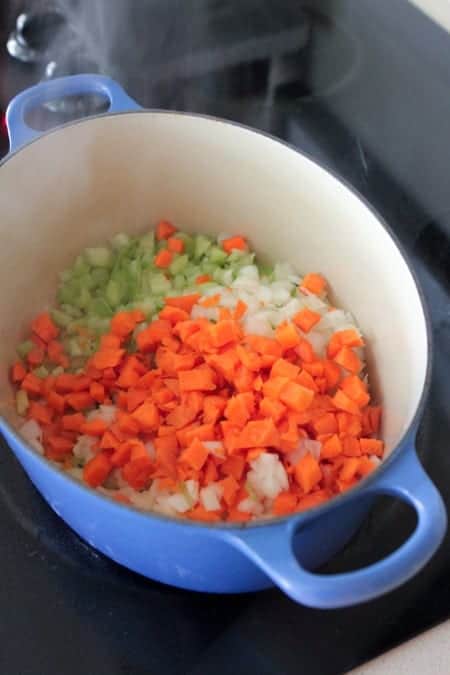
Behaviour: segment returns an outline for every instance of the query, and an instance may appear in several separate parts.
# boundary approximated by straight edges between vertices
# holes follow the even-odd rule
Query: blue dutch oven
[[[0,167],[0,205],[3,226],[8,235],[0,255],[3,372],[0,381],[4,393],[12,400],[6,366],[33,315],[52,299],[59,273],[82,248],[103,241],[118,231],[139,232],[163,216],[194,232],[236,231],[249,237],[259,253],[269,252],[273,260],[288,260],[301,270],[321,269],[331,281],[335,300],[353,311],[366,336],[373,388],[384,404],[383,434],[388,456],[371,476],[350,491],[317,508],[288,517],[246,525],[210,525],[180,521],[113,502],[61,472],[21,440],[12,405],[2,408],[1,431],[33,483],[50,505],[85,541],[117,562],[151,579],[192,590],[222,593],[253,591],[276,585],[297,602],[317,608],[339,608],[374,598],[405,582],[423,567],[438,548],[446,528],[446,513],[440,496],[421,466],[414,447],[417,427],[427,392],[430,372],[429,331],[423,303],[413,275],[387,226],[353,190],[302,153],[269,136],[225,120],[166,111],[144,111],[113,81],[101,76],[79,75],[38,85],[16,96],[6,113],[12,151]],[[341,549],[362,523],[376,496],[389,494],[411,505],[417,513],[417,526],[405,544],[386,558],[361,570],[335,575],[321,575],[313,571]],[[28,111],[59,97],[97,93],[109,101],[109,111],[42,134],[26,125]]]

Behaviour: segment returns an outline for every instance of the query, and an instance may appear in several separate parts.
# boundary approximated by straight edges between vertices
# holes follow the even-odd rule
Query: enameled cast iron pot
[[[101,243],[118,231],[141,232],[163,217],[190,231],[209,233],[228,231],[246,234],[259,254],[288,261],[302,271],[320,270],[331,282],[334,300],[353,312],[367,339],[371,382],[384,408],[383,435],[389,455],[372,476],[347,493],[316,509],[270,522],[245,526],[207,525],[179,521],[115,503],[60,472],[29,448],[14,430],[15,420],[12,405],[3,410],[0,428],[20,463],[48,503],[82,538],[114,560],[150,578],[188,589],[221,593],[253,591],[276,584],[294,600],[313,607],[328,608],[350,605],[375,597],[401,584],[424,566],[440,544],[446,528],[446,513],[439,494],[421,467],[414,448],[417,427],[427,391],[430,368],[429,335],[423,303],[411,270],[388,229],[366,203],[342,182],[300,152],[267,135],[236,124],[204,116],[142,109],[113,81],[101,76],[80,75],[40,84],[18,95],[6,112],[12,152],[0,165],[0,207],[3,244],[0,251],[1,381],[2,398],[12,399],[7,367],[34,314],[50,302],[57,284],[57,276],[84,247]],[[345,544],[360,525],[377,495],[392,495],[410,504],[417,512],[417,528],[399,550],[365,569],[327,577],[312,572]],[[26,111],[61,96],[92,93],[108,97],[109,112],[73,123],[42,135],[25,124]]]

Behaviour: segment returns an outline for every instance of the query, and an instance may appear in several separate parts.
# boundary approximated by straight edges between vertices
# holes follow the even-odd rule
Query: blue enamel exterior
[[[420,570],[434,553],[443,539],[447,522],[446,512],[440,495],[422,468],[414,448],[415,430],[409,432],[400,445],[376,473],[357,488],[321,508],[287,518],[250,526],[208,526],[180,521],[142,512],[104,498],[54,468],[44,459],[28,448],[4,420],[0,419],[0,430],[32,481],[53,509],[88,543],[119,563],[141,574],[164,583],[196,591],[228,593],[259,590],[275,584],[294,600],[311,607],[332,608],[348,606],[374,598],[400,585]],[[364,569],[339,575],[318,575],[310,571],[324,563],[347,542],[362,522],[376,496],[382,494],[397,497],[411,505],[417,513],[417,526],[406,542],[388,557]],[[102,93],[110,102],[109,112],[123,112],[141,109],[112,79],[94,75],[78,75],[38,85],[18,95],[8,106],[7,120],[12,152],[41,135],[25,125],[24,114],[29,108],[60,96],[89,93]]]

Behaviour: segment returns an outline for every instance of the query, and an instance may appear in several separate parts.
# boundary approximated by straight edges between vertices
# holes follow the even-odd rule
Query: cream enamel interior
[[[414,417],[423,388],[427,364],[426,321],[414,281],[395,244],[370,210],[335,178],[306,158],[274,140],[241,127],[201,117],[176,114],[147,112],[96,118],[57,131],[28,146],[0,167],[0,207],[3,244],[0,254],[1,369],[2,413],[13,422],[11,390],[7,378],[7,365],[14,357],[15,345],[22,339],[33,315],[52,301],[57,284],[57,276],[85,246],[101,243],[117,231],[141,232],[163,217],[192,232],[238,232],[248,236],[258,253],[268,259],[290,261],[300,272],[321,271],[330,281],[335,302],[353,313],[367,338],[371,380],[384,407],[383,435],[389,452],[398,442]]]

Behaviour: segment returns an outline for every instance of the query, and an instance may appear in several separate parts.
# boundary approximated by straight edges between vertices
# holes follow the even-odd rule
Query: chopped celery
[[[62,282],[65,282],[70,281],[71,277],[72,279],[72,274],[71,270],[65,270],[59,273],[59,277]]]
[[[101,287],[105,286],[109,279],[109,274],[107,270],[99,267],[92,270],[91,274],[92,282],[92,287]]]
[[[16,350],[20,358],[25,359],[28,354],[33,348],[33,344],[31,340],[28,340],[24,341],[18,345]]]
[[[212,246],[208,253],[208,257],[210,262],[216,265],[221,265],[227,260],[228,256],[224,250],[217,246]]]
[[[73,318],[79,318],[83,315],[80,309],[76,307],[69,305],[62,304],[61,307],[62,312],[63,312],[67,315]]]
[[[194,258],[199,261],[200,259],[212,245],[211,239],[203,235],[197,235],[195,239]]]
[[[137,309],[143,312],[147,317],[153,314],[155,310],[155,304],[152,298],[147,298],[136,302],[132,304],[132,309]]]
[[[103,247],[97,247],[93,248],[87,248],[84,253],[86,259],[89,264],[93,267],[108,268],[112,266],[113,260],[113,255],[110,249]]]
[[[91,302],[89,306],[89,314],[92,315],[103,318],[106,318],[112,316],[112,310],[110,306],[104,298],[98,297],[99,298],[94,298]]]
[[[122,295],[120,285],[118,281],[114,279],[110,279],[106,287],[105,296],[106,300],[110,306],[114,309],[120,304]]]
[[[150,280],[150,284],[151,292],[156,295],[163,295],[169,292],[171,288],[171,282],[161,273],[151,274]]]
[[[82,286],[79,294],[75,301],[76,306],[77,306],[82,309],[87,309],[91,301],[91,295],[88,289],[84,286]]]
[[[124,233],[117,233],[111,240],[111,244],[114,249],[120,249],[129,245],[130,241],[130,239],[128,235]]]
[[[71,338],[68,344],[68,348],[67,350],[69,354],[71,357],[82,356],[83,352],[81,348],[77,339],[78,338]]]
[[[76,258],[74,265],[72,269],[73,274],[77,276],[83,275],[89,272],[89,266],[84,258],[81,255]]]
[[[155,247],[155,240],[154,233],[150,232],[142,237],[141,236],[140,243],[140,247],[147,253],[153,254]]]
[[[189,260],[187,255],[180,255],[175,257],[169,268],[170,273],[174,276],[181,273],[187,265]]]
[[[29,400],[26,391],[19,389],[16,394],[16,410],[19,416],[23,416],[25,415],[29,406]]]
[[[177,238],[182,239],[184,243],[185,247],[184,252],[190,257],[194,256],[195,246],[195,240],[192,236],[185,233],[178,232],[177,234]]]
[[[41,366],[33,370],[34,375],[42,379],[46,378],[49,374],[48,370],[45,366],[41,365]]]
[[[62,328],[67,327],[72,320],[72,317],[65,313],[57,309],[51,310],[51,315],[53,320],[58,326]]]
[[[186,279],[183,275],[179,274],[174,277],[173,282],[174,289],[179,291],[183,290],[186,286]]]

